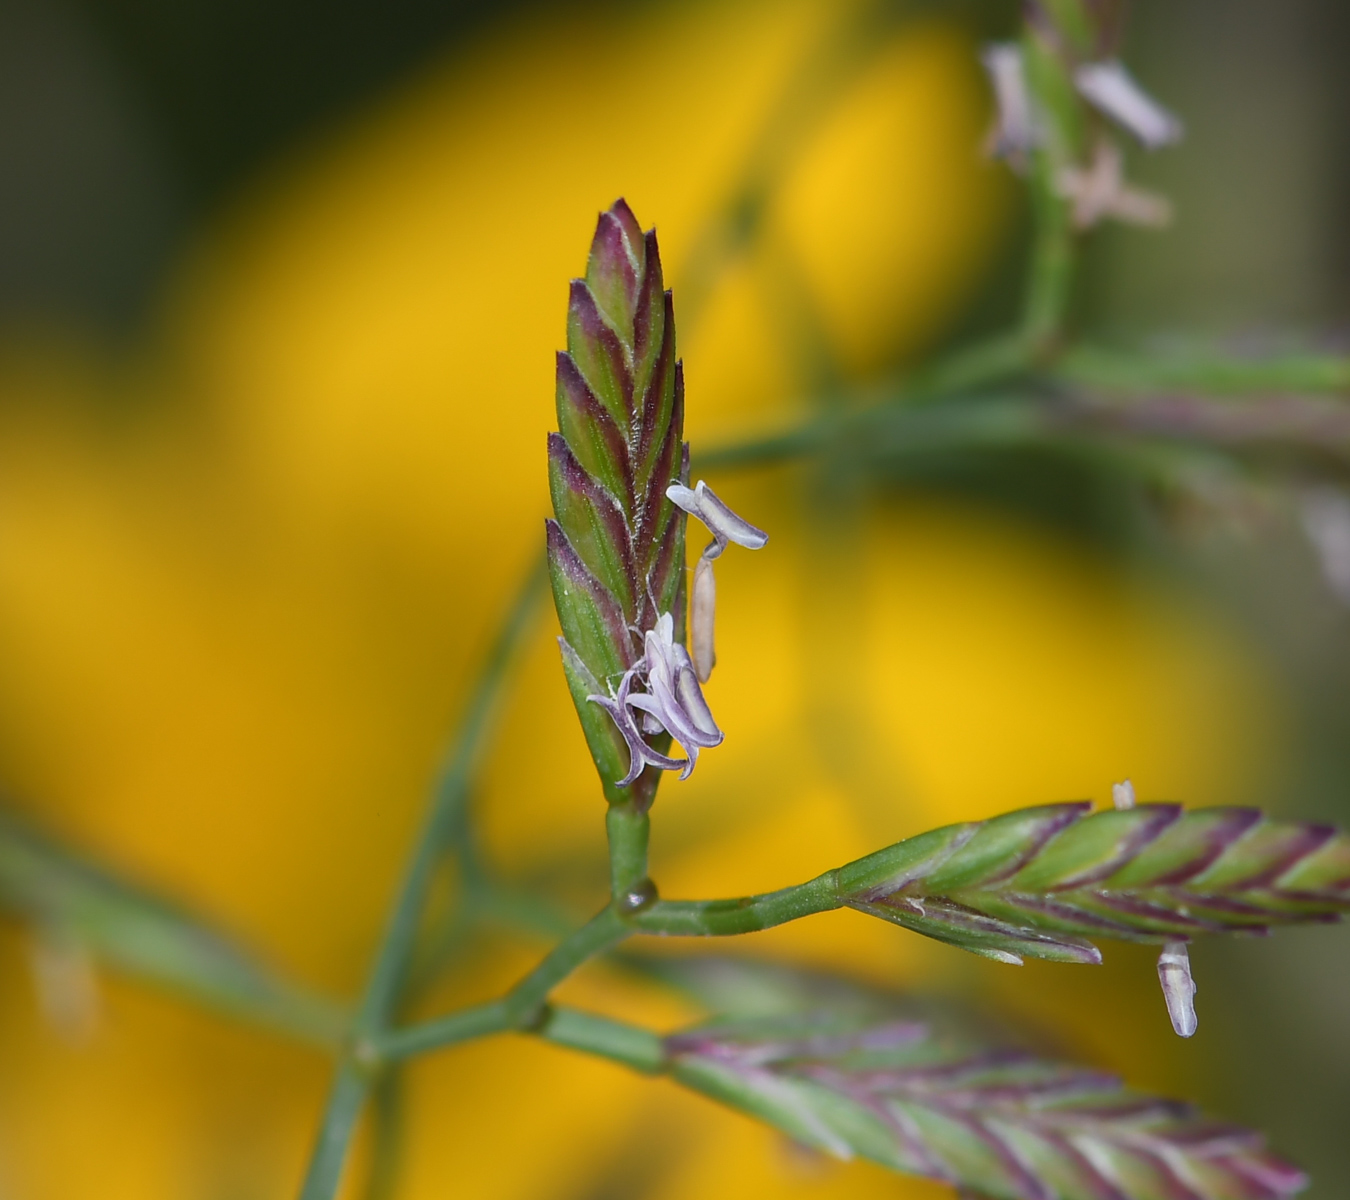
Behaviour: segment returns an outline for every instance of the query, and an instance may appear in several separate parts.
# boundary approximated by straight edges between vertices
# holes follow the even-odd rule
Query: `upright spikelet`
[[[563,634],[562,653],[568,684],[609,802],[632,801],[644,809],[653,799],[661,771],[650,765],[627,787],[617,785],[629,771],[631,747],[613,713],[587,697],[614,697],[625,674],[642,666],[646,633],[656,629],[660,615],[670,612],[675,643],[685,642],[684,551],[685,514],[665,495],[671,483],[687,483],[688,449],[683,440],[683,365],[675,360],[675,330],[671,292],[665,291],[655,231],[644,232],[622,198],[599,217],[584,278],[571,281],[566,350],[557,355],[557,415],[560,432],[548,435],[550,483],[555,519],[547,522],[548,558],[555,602]],[[644,737],[657,759],[669,748],[671,738],[647,725]]]

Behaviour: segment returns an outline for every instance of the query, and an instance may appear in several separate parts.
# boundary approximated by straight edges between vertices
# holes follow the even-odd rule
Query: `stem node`
[[[615,897],[614,904],[620,916],[625,917],[635,915],[651,907],[658,900],[658,889],[649,876],[634,884],[627,890]]]

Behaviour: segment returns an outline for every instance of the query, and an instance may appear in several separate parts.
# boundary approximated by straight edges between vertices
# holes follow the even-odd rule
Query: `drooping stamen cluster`
[[[1159,226],[1169,222],[1172,209],[1165,198],[1128,185],[1124,177],[1123,158],[1118,144],[1103,133],[1084,146],[1067,128],[1058,128],[1047,105],[1037,96],[1033,78],[1046,85],[1045,71],[1031,72],[1026,55],[1033,52],[1041,66],[1060,78],[1051,90],[1073,97],[1153,151],[1183,137],[1183,123],[1148,95],[1110,51],[1102,30],[1079,31],[1097,36],[1073,38],[1044,12],[1032,25],[1039,35],[1025,48],[1017,43],[989,44],[980,56],[991,80],[996,106],[996,123],[988,143],[990,155],[1005,159],[1019,174],[1029,171],[1035,153],[1051,154],[1054,187],[1072,204],[1072,220],[1078,229],[1088,229],[1107,217],[1136,225]]]
[[[685,647],[673,639],[673,619],[668,612],[659,618],[655,629],[646,633],[644,656],[635,667],[625,672],[614,698],[596,694],[587,698],[609,712],[628,746],[630,757],[629,771],[615,786],[628,787],[648,764],[663,770],[681,770],[681,778],[687,778],[696,764],[699,750],[718,746],[725,737],[712,716]],[[687,759],[674,758],[651,747],[642,735],[667,733],[685,747]],[[635,693],[631,690],[635,679],[645,685],[648,691]],[[641,729],[635,717],[635,711],[643,714]]]
[[[682,484],[673,484],[667,490],[668,498],[685,512],[698,518],[714,536],[694,566],[690,620],[694,668],[700,683],[708,680],[716,661],[714,628],[716,591],[712,563],[732,543],[751,549],[760,549],[767,543],[768,535],[742,518],[716,496],[702,479],[693,490]]]
[[[676,358],[673,298],[664,288],[655,230],[644,232],[622,199],[599,217],[584,280],[571,281],[567,349],[557,359],[557,410],[560,432],[549,435],[550,482],[555,518],[547,523],[549,564],[568,684],[608,798],[650,805],[661,770],[692,771],[698,752],[723,740],[699,688],[699,677],[685,647],[684,539],[687,508],[674,497],[695,496],[698,516],[709,522],[720,550],[727,540],[765,539],[705,489],[687,489],[688,447],[683,441],[683,370]],[[711,654],[711,592],[698,605],[698,621],[706,617]],[[684,747],[686,758],[668,754],[672,736]],[[708,587],[696,576],[696,591]]]

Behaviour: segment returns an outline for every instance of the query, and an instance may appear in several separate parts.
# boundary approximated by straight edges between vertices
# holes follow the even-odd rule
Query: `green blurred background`
[[[0,777],[19,811],[113,865],[208,912],[306,980],[342,993],[356,987],[436,756],[497,610],[537,546],[552,346],[562,344],[563,280],[579,269],[594,212],[623,191],[672,261],[696,449],[809,412],[837,381],[866,381],[1010,319],[1017,301],[1026,217],[1002,170],[978,161],[988,105],[970,49],[1016,27],[1014,4],[742,5],[2,0],[0,11],[0,608]],[[936,822],[1091,794],[1132,773],[1144,798],[1263,804],[1281,814],[1350,821],[1350,611],[1330,596],[1298,531],[1277,527],[1193,537],[1141,512],[1141,498],[1079,463],[970,461],[866,476],[842,463],[729,478],[725,488],[774,530],[776,559],[727,565],[717,709],[739,749],[657,805],[656,869],[666,895],[772,887]],[[1189,332],[1250,347],[1347,343],[1350,267],[1350,13],[1332,0],[1153,0],[1136,4],[1125,55],[1140,79],[1187,121],[1187,142],[1131,169],[1176,202],[1178,221],[1163,235],[1108,228],[1090,240],[1075,323],[1110,339],[1170,342]],[[324,1083],[323,1061],[112,976],[89,1029],[61,1030],[38,1010],[27,934],[11,927],[3,945],[0,1195],[282,1197],[293,1192]],[[892,932],[825,920],[748,950],[1003,1004],[1082,1055],[1255,1125],[1314,1174],[1318,1200],[1350,1193],[1350,943],[1343,930],[1300,930],[1196,951],[1202,1034],[1190,1045],[1170,1038],[1147,956],[1115,950],[1101,973],[975,963]],[[401,1196],[942,1195],[865,1168],[801,1161],[734,1116],[544,1049],[493,1043],[430,1060],[413,1071]],[[492,849],[510,872],[584,908],[603,878],[599,811],[542,622],[481,797]],[[587,1002],[674,1022],[684,1014],[600,971],[577,984]],[[526,961],[527,943],[465,951],[487,988]],[[496,465],[465,449],[509,424]]]

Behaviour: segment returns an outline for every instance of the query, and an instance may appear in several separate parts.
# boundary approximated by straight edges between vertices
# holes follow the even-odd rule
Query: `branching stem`
[[[628,937],[632,930],[614,906],[608,906],[554,949],[542,962],[502,998],[404,1029],[381,1034],[370,1042],[370,1056],[382,1063],[416,1055],[426,1051],[508,1029],[535,1030],[548,1022],[548,994],[584,962]]]
[[[523,1031],[511,1023],[505,999],[467,1009],[437,1021],[386,1035],[379,1048],[384,1061],[394,1061],[491,1034],[511,1031],[528,1033],[560,1046],[609,1059],[645,1073],[657,1073],[664,1069],[665,1053],[662,1039],[650,1031],[609,1018],[561,1006],[545,1005],[532,1027]]]

